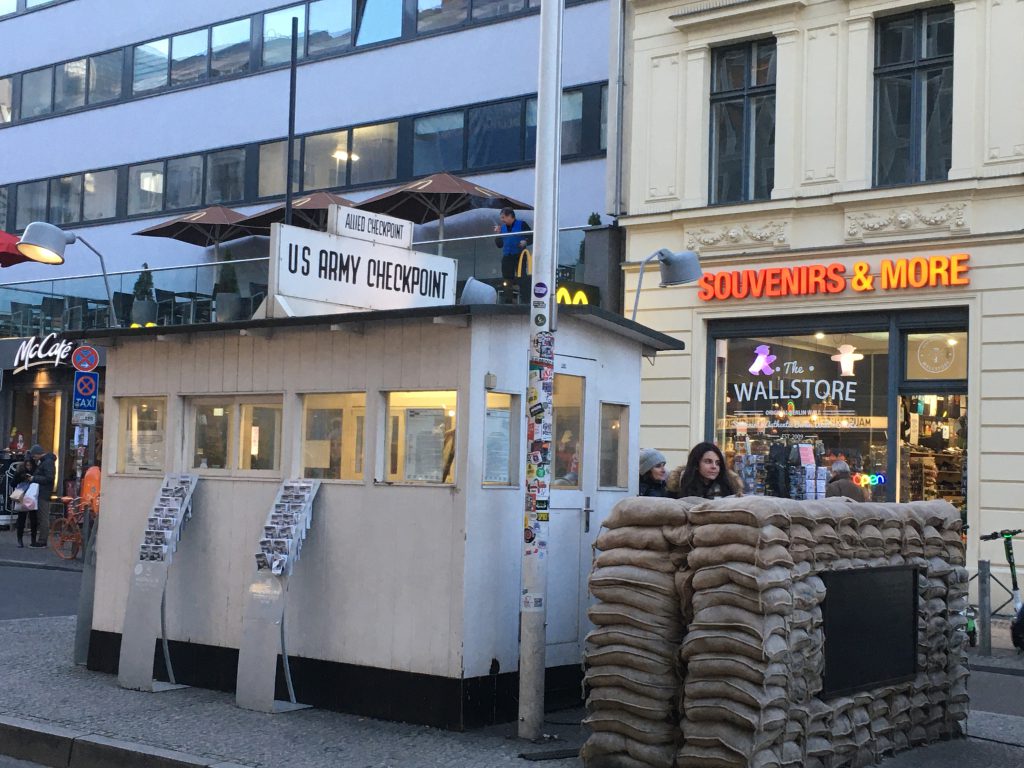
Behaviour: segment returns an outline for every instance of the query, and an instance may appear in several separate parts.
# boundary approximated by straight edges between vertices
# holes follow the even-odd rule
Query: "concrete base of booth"
[[[318,708],[388,720],[419,724],[452,730],[462,730],[513,721],[517,718],[518,672],[511,672],[466,679],[457,679],[290,656],[290,667],[297,700]],[[177,682],[188,685],[227,692],[235,692],[238,649],[173,641],[169,642],[171,659]],[[547,669],[545,706],[550,711],[580,706],[582,671],[578,664]],[[87,669],[117,674],[121,640],[121,634],[92,630],[90,638]],[[158,639],[154,639],[154,677],[158,680],[168,680]],[[280,657],[277,672],[277,699],[288,699]]]

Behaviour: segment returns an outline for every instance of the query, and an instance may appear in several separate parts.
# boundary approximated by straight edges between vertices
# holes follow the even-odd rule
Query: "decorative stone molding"
[[[876,237],[899,237],[907,234],[928,233],[944,230],[951,232],[960,232],[969,231],[969,204],[965,202],[952,202],[929,208],[921,206],[901,206],[878,212],[867,211],[857,212],[847,212],[845,216],[845,236],[847,240],[860,240]]]
[[[714,228],[703,228],[687,231],[687,245],[691,250],[709,251],[742,248],[746,250],[753,248],[768,248],[781,249],[789,247],[787,229],[789,222],[770,221],[762,224],[735,223]]]

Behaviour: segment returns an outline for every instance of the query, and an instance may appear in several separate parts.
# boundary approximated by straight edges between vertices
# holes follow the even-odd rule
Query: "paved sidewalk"
[[[8,531],[0,530],[0,565],[14,565],[62,570],[82,571],[82,554],[73,560],[62,560],[50,547],[34,548],[29,546],[30,537],[27,530],[24,536],[24,548],[17,548],[16,534],[12,525]]]
[[[5,683],[0,701],[0,753],[64,768],[214,766],[400,768],[454,767],[483,768],[535,765],[520,758],[519,754],[578,749],[586,735],[579,724],[580,710],[550,714],[545,728],[554,738],[540,745],[514,739],[514,723],[462,734],[311,709],[276,716],[237,709],[232,695],[194,688],[155,694],[122,690],[113,676],[76,667],[69,661],[75,623],[72,617],[0,620],[0,665]],[[969,720],[970,738],[910,751],[883,762],[884,768],[937,768],[944,766],[984,765],[988,768],[1018,768],[1024,764],[1024,718],[975,712]],[[580,768],[579,758],[569,757],[538,763],[551,768]]]

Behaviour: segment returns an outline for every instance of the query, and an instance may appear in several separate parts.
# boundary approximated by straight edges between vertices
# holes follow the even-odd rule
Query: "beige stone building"
[[[1024,2],[995,0],[936,3],[847,0],[717,0],[665,2],[625,2],[623,73],[622,101],[620,222],[626,230],[625,305],[631,308],[641,261],[659,248],[697,250],[706,276],[699,284],[659,288],[653,261],[643,281],[637,320],[686,341],[686,351],[663,356],[644,370],[641,445],[659,448],[677,462],[701,439],[718,442],[749,492],[808,497],[824,491],[824,467],[845,458],[868,496],[878,499],[944,498],[961,507],[970,525],[969,558],[1004,562],[1001,546],[978,541],[979,533],[1024,526],[1024,85]]]

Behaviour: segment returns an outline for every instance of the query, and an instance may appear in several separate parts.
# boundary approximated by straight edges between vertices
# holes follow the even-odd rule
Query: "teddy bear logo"
[[[761,345],[756,347],[754,351],[756,356],[754,361],[748,370],[751,374],[756,375],[763,374],[769,376],[774,373],[774,369],[771,364],[776,360],[776,356],[771,354],[769,345]]]

